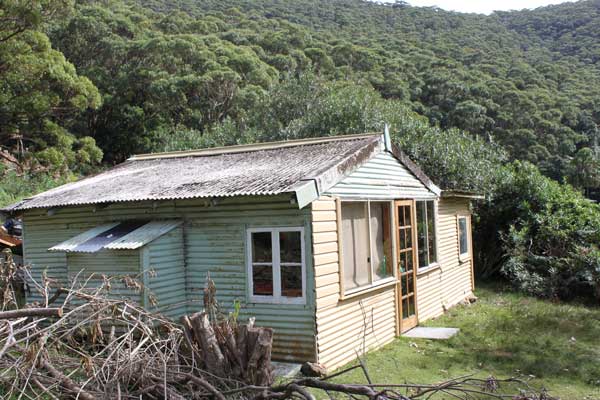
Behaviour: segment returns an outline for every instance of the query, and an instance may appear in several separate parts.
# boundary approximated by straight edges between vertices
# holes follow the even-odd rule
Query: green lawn
[[[379,350],[370,353],[364,358],[373,381],[377,383],[433,383],[471,373],[484,377],[491,375],[502,378],[520,375],[531,376],[531,383],[537,387],[545,387],[551,395],[566,399],[590,400],[600,398],[600,307],[588,307],[576,304],[558,304],[513,293],[496,288],[483,288],[476,291],[479,300],[473,305],[455,307],[442,317],[424,324],[430,326],[459,327],[460,333],[448,341],[436,341],[401,338]],[[357,369],[334,379],[339,382],[357,383],[366,381],[361,370]]]

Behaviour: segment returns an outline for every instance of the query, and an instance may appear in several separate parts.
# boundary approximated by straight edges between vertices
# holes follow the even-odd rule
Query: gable
[[[436,198],[436,194],[430,190],[404,165],[392,154],[387,151],[382,151],[337,183],[324,194],[338,196],[344,198],[374,198],[387,199],[410,198]]]

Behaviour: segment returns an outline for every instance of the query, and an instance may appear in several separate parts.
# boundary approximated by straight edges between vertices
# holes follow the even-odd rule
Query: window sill
[[[248,304],[262,304],[285,305],[306,305],[306,299],[303,297],[294,298],[286,297],[277,298],[271,297],[267,297],[251,296],[248,300]]]
[[[418,269],[417,272],[417,276],[419,276],[427,274],[433,271],[435,271],[441,269],[441,264],[440,264],[436,262],[436,263],[433,264],[426,267],[427,268]]]
[[[471,256],[467,254],[463,254],[465,255],[459,255],[459,261],[461,264],[465,263],[470,262],[471,258]]]
[[[397,282],[396,277],[390,277],[369,286],[352,289],[341,294],[340,296],[340,300],[345,300],[362,295],[363,294],[382,289],[396,284]]]

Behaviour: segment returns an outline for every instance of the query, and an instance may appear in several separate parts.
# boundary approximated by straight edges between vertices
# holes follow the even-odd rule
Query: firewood
[[[26,308],[22,309],[13,310],[5,311],[0,311],[0,320],[21,318],[24,317],[62,317],[63,313],[62,308]]]
[[[198,313],[190,316],[190,321],[193,328],[194,334],[195,337],[202,350],[205,365],[207,370],[216,375],[220,376],[224,376],[226,371],[225,364],[225,358],[223,355],[216,336],[208,317],[205,313]]]

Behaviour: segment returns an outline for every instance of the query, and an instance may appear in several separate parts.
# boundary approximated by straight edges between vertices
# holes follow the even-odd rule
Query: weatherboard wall
[[[472,256],[462,260],[459,257],[457,215],[470,215],[469,199],[447,198],[442,197],[438,202],[437,225],[439,267],[431,269],[427,272],[419,273],[417,277],[417,302],[419,317],[419,322],[442,315],[446,310],[472,295],[474,286],[472,270],[473,266]],[[471,240],[471,235],[469,235],[469,243]]]
[[[25,251],[26,262],[32,265],[34,274],[39,278],[42,270],[47,268],[48,275],[65,282],[67,278],[67,262],[65,252],[50,253],[47,249],[84,231],[105,222],[132,219],[182,219],[185,223],[181,226],[184,278],[186,284],[185,297],[188,302],[187,313],[202,310],[202,293],[208,273],[216,283],[218,300],[225,311],[231,311],[235,302],[239,301],[241,306],[240,319],[255,316],[257,325],[273,327],[275,332],[273,355],[275,359],[290,360],[315,360],[315,301],[311,246],[306,245],[307,297],[305,305],[282,305],[249,303],[247,299],[246,254],[246,229],[254,227],[280,227],[285,226],[304,227],[305,243],[309,244],[312,233],[310,207],[300,210],[290,200],[290,196],[283,196],[226,198],[215,204],[202,200],[184,200],[157,202],[116,203],[104,208],[95,209],[89,206],[57,208],[49,214],[46,210],[29,210],[24,213]],[[149,247],[148,262],[173,257],[180,257],[180,253],[171,248],[167,251],[160,239]],[[166,266],[164,271],[158,271],[157,277],[149,282],[150,287],[165,292],[169,285],[162,286],[157,282],[172,279],[182,268],[173,263]],[[181,278],[174,278],[174,284],[181,288]],[[173,301],[177,301],[184,296],[175,296]],[[114,273],[119,271],[115,263]]]
[[[140,273],[140,252],[136,250],[119,251],[107,250],[101,250],[95,253],[67,253],[66,258],[68,275],[71,280],[77,276],[77,282],[87,282],[87,287],[99,287],[103,284],[105,276],[115,275],[115,265],[119,265],[119,272],[117,277],[111,281],[111,285],[110,295],[114,297],[125,298],[131,301],[140,302],[142,293],[141,288],[135,288],[130,285],[125,285],[124,277],[138,278]]]
[[[144,283],[147,288],[144,292],[144,305],[151,310],[157,310],[172,318],[177,318],[187,312],[187,299],[185,261],[183,237],[183,228],[179,226],[143,247],[140,252],[141,262],[141,271],[143,275]]]
[[[390,199],[411,198],[432,199],[437,196],[432,192],[389,152],[383,151],[362,165],[343,179],[333,187],[327,190],[325,194],[348,199]]]
[[[348,298],[341,298],[340,269],[338,247],[338,239],[342,236],[338,234],[337,207],[335,199],[331,197],[323,197],[312,203],[313,256],[315,272],[316,318],[318,361],[331,370],[341,366],[357,357],[356,355],[381,346],[393,340],[396,333],[396,317],[395,284],[373,290]]]

